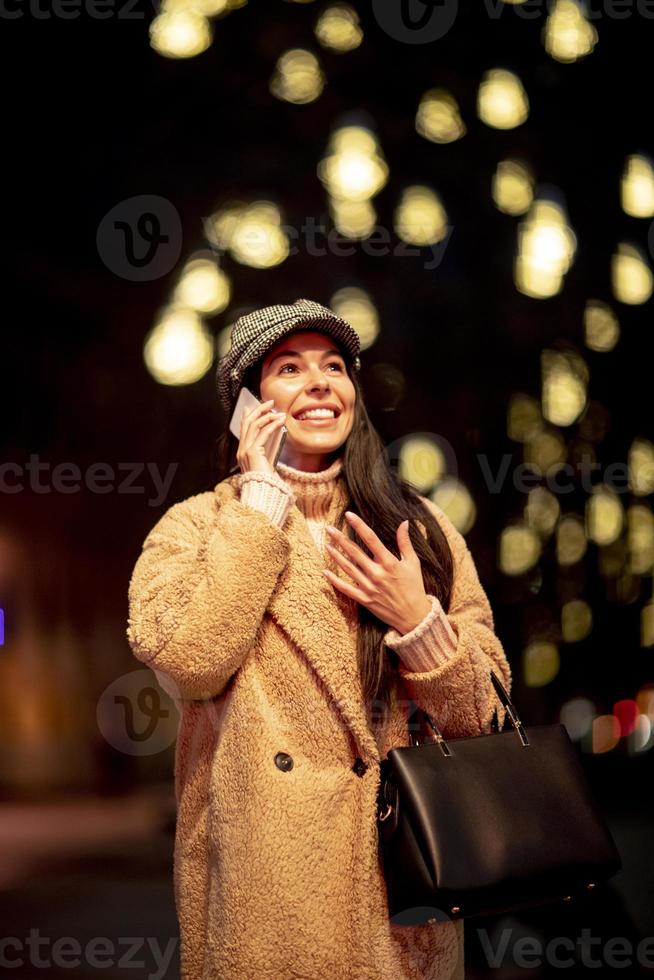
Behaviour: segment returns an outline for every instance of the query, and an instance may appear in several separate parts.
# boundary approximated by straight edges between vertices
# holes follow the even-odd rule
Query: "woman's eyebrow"
[[[273,355],[269,362],[269,366],[279,357],[297,357],[302,356],[300,352],[292,350],[284,350]],[[335,355],[342,357],[341,353],[338,350],[330,349],[323,352],[321,358]]]

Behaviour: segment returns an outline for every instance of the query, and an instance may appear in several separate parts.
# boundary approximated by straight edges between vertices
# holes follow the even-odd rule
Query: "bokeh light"
[[[642,250],[633,244],[620,243],[612,258],[611,268],[613,294],[620,302],[630,305],[639,305],[644,303],[651,297],[654,284],[654,277]]]
[[[543,417],[556,426],[568,426],[577,421],[585,408],[587,395],[588,370],[582,359],[578,356],[545,349],[541,355],[542,397]]]
[[[411,483],[419,493],[425,494],[442,478],[446,471],[446,460],[442,449],[436,441],[424,436],[410,436],[403,442],[399,456],[399,474],[401,478]]]
[[[507,70],[498,68],[489,70],[483,77],[478,91],[477,108],[479,118],[488,126],[502,130],[515,128],[525,122],[529,114],[529,100],[522,84],[517,75]]]
[[[629,447],[628,457],[629,487],[636,496],[646,496],[654,492],[654,444],[646,438],[635,438]]]
[[[516,287],[527,296],[540,299],[549,298],[560,292],[565,274],[569,269],[575,257],[577,244],[576,237],[568,223],[566,214],[561,204],[549,199],[536,199],[518,228],[518,250],[515,262],[514,276]]]
[[[429,187],[417,185],[404,190],[394,216],[394,226],[399,238],[408,243],[419,246],[426,246],[441,241],[447,234],[448,217],[440,197]]]
[[[315,101],[322,93],[326,80],[316,56],[308,50],[298,48],[287,51],[279,58],[272,78],[270,82],[270,91],[277,99],[298,105],[304,105]]]
[[[541,542],[537,533],[527,525],[520,522],[507,527],[501,532],[499,548],[499,567],[504,574],[514,576],[523,574],[534,566],[540,557],[541,549]]]
[[[353,7],[345,3],[334,3],[327,7],[321,14],[315,26],[315,34],[320,44],[327,49],[340,53],[346,53],[359,47],[363,39],[363,32],[360,25],[359,15]]]
[[[585,600],[576,599],[565,603],[561,611],[561,625],[563,640],[568,643],[578,642],[584,639],[590,634],[593,624],[592,610]]]
[[[160,55],[173,59],[191,58],[203,52],[212,44],[212,34],[210,22],[203,14],[188,8],[180,8],[159,14],[150,25],[149,31],[151,47]]]
[[[214,358],[214,346],[213,337],[196,312],[185,308],[173,308],[166,309],[159,320],[145,338],[143,355],[146,367],[157,382],[168,385],[182,385],[194,383],[204,376],[211,366]]]
[[[475,523],[477,512],[473,497],[463,482],[454,477],[444,476],[430,495],[430,499],[441,508],[460,533],[464,535],[468,533]]]
[[[545,640],[534,640],[523,650],[522,663],[522,668],[525,685],[529,687],[539,687],[547,685],[556,677],[560,668],[560,656],[557,646],[553,642]]]
[[[583,7],[574,0],[556,0],[546,21],[543,33],[544,48],[550,56],[562,63],[572,63],[591,54],[598,41],[598,34],[595,28],[586,18]]]
[[[586,502],[585,514],[586,530],[588,538],[598,544],[603,546],[613,543],[621,535],[625,522],[625,515],[621,500],[615,492],[606,485],[600,485],[594,487]]]
[[[654,170],[651,159],[643,155],[632,155],[627,158],[621,181],[621,204],[624,211],[630,216],[642,218],[649,218],[654,217]]]
[[[380,330],[380,323],[379,314],[370,296],[365,290],[355,287],[344,287],[332,295],[330,306],[333,310],[354,328],[359,337],[362,351],[369,348],[376,340]]]
[[[426,139],[438,144],[447,144],[462,138],[466,132],[466,128],[460,114],[458,103],[452,94],[443,88],[435,88],[429,90],[423,95],[417,112],[415,124],[417,132]]]
[[[584,523],[577,515],[569,514],[561,518],[556,530],[556,554],[558,563],[563,566],[572,566],[582,559],[587,549],[587,540]]]
[[[505,159],[498,163],[492,182],[492,197],[498,209],[504,213],[514,216],[521,215],[527,212],[533,201],[534,189],[534,177],[528,165],[523,161],[515,159]]]
[[[616,345],[620,336],[620,326],[616,315],[609,305],[599,300],[592,299],[587,302],[584,313],[584,339],[587,346],[591,349],[598,352],[606,352],[612,350]]]

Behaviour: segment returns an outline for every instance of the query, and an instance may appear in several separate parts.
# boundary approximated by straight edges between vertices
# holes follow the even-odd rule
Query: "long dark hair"
[[[367,412],[361,387],[349,361],[345,358],[347,371],[356,391],[353,426],[344,446],[331,455],[330,463],[343,454],[343,472],[349,496],[334,525],[354,541],[368,555],[370,551],[344,518],[345,510],[352,511],[371,527],[386,547],[399,559],[396,535],[398,525],[408,517],[411,542],[421,562],[425,591],[439,599],[445,611],[449,609],[453,576],[453,559],[446,536],[430,510],[423,504],[414,488],[393,471],[385,447]],[[370,709],[369,718],[374,725],[383,725],[388,716],[391,693],[397,679],[398,654],[383,644],[383,637],[389,627],[362,605],[358,604],[357,656],[365,703]],[[216,442],[216,477],[218,483],[240,471],[236,461],[237,440],[227,426]],[[244,372],[243,384],[260,397],[261,360]],[[426,539],[415,524],[416,519],[421,522],[427,533]]]

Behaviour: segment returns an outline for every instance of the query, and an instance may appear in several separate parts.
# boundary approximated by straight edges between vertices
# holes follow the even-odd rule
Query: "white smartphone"
[[[247,387],[243,386],[240,391],[229,425],[230,430],[236,438],[240,438],[242,416],[245,410],[250,410],[262,403]],[[269,438],[265,445],[266,455],[275,469],[283,448],[288,430],[286,426],[282,424]]]

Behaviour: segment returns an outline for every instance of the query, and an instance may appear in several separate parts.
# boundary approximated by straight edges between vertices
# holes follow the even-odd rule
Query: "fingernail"
[[[352,512],[347,511],[346,510],[345,515],[348,519],[351,519],[355,518],[356,514],[355,516]]]

